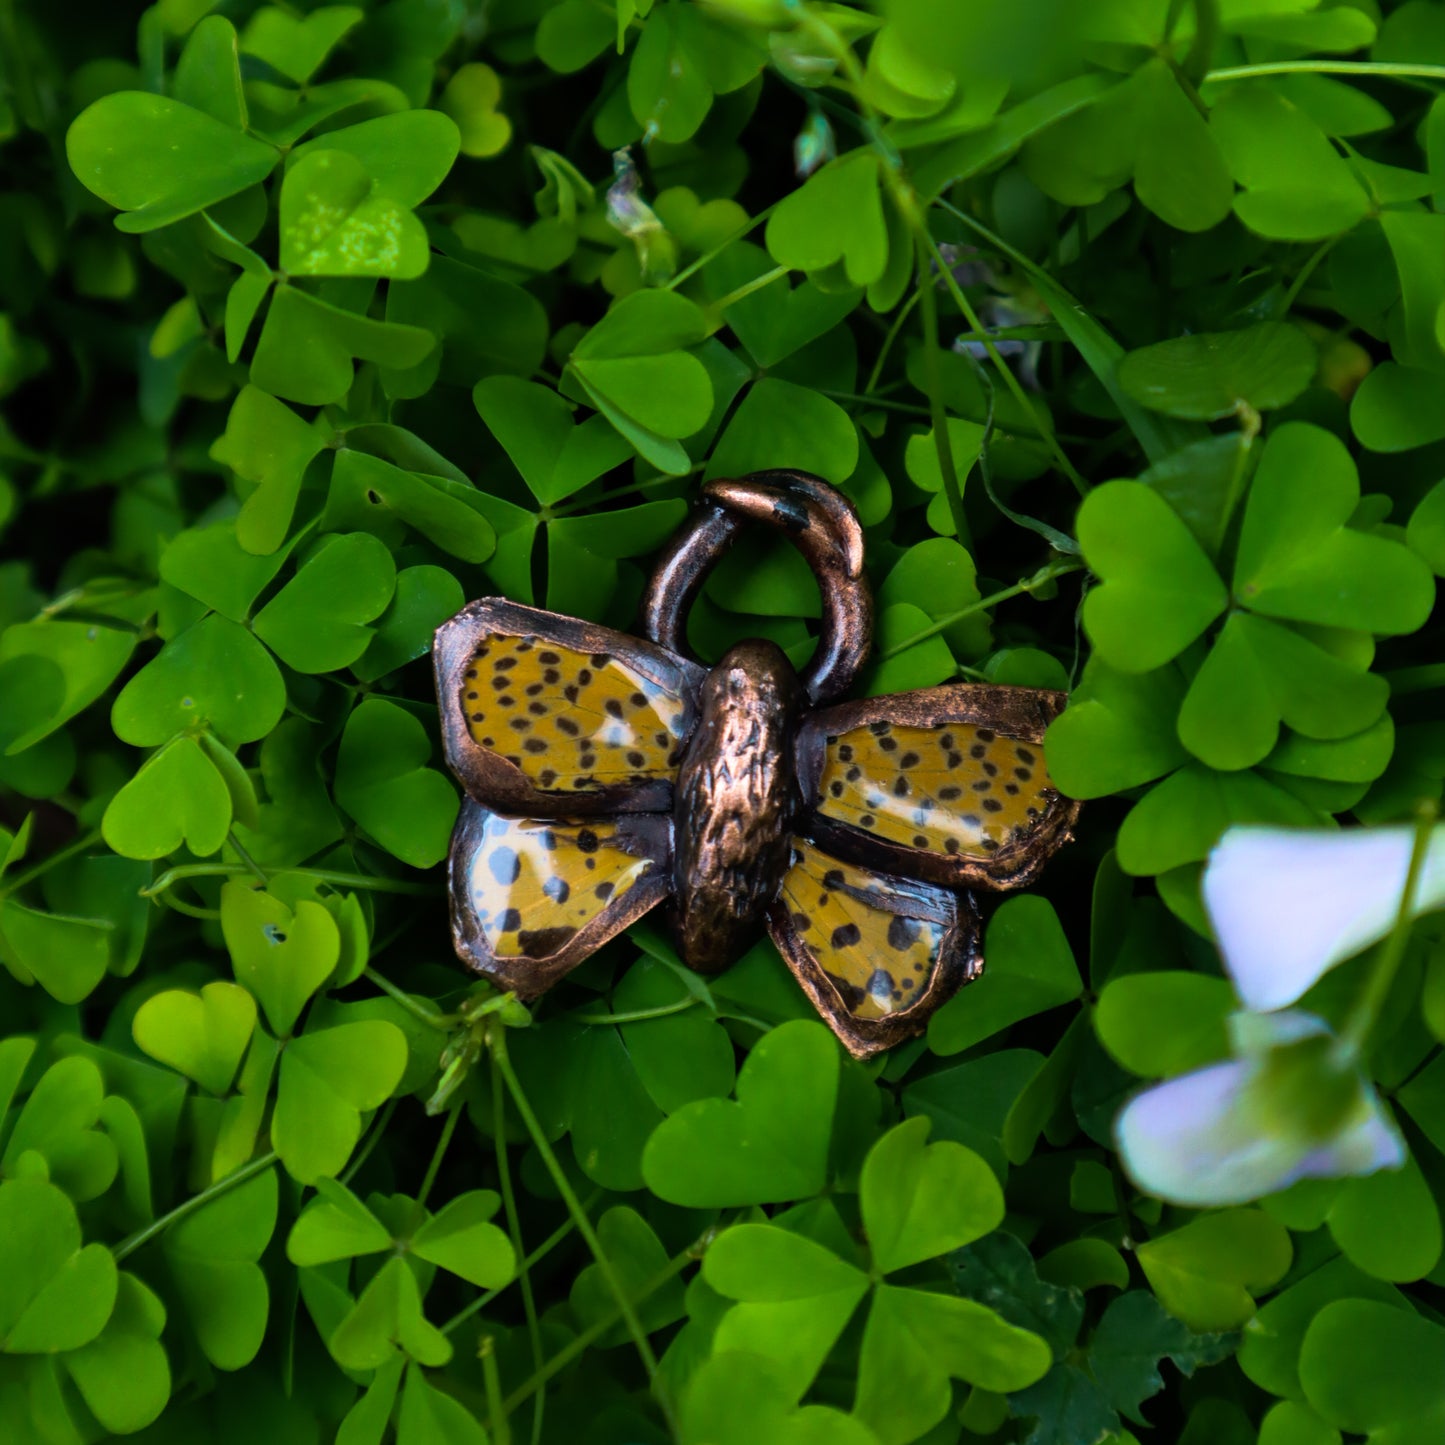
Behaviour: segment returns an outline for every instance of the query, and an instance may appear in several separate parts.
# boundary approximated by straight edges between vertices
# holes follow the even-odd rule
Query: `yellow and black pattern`
[[[918,850],[983,859],[1030,834],[1054,798],[1040,746],[998,735],[993,729],[953,723],[927,727],[900,726],[882,720],[829,737],[820,784],[819,812],[875,836]]]
[[[538,637],[491,634],[483,639],[465,670],[461,702],[473,740],[513,763],[542,791],[588,790],[675,773],[688,720],[688,704],[609,653],[588,654]]]
[[[945,931],[944,925],[932,919],[910,916],[897,880],[836,860],[803,839],[795,839],[793,862],[784,881],[782,896],[798,938],[821,967],[855,1018],[880,1019],[910,1006],[922,994],[937,963]],[[892,909],[882,906],[885,899],[894,904]]]
[[[558,952],[582,927],[630,889],[653,868],[653,860],[624,850],[617,844],[618,824],[607,820],[583,823],[516,819],[488,813],[481,840],[472,856],[467,883],[471,905],[494,957],[546,958]]]

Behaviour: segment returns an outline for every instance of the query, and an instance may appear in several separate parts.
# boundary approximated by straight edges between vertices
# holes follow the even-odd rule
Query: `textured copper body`
[[[801,803],[792,765],[792,735],[803,694],[791,664],[774,643],[754,639],[734,646],[712,670],[701,690],[701,717],[680,770],[676,792],[674,862],[679,950],[689,966],[711,972],[726,966],[760,931],[768,905],[776,898],[790,859],[790,838]]]
[[[861,525],[845,497],[810,474],[783,469],[707,484],[699,507],[662,554],[641,606],[645,639],[497,598],[477,600],[438,630],[434,654],[447,760],[467,791],[450,858],[454,941],[461,959],[524,999],[538,995],[649,909],[669,899],[680,958],[701,971],[726,967],[765,926],[804,992],[850,1051],[862,1058],[920,1033],[935,1007],[982,970],[979,915],[968,888],[1022,887],[1069,836],[1080,806],[1053,790],[1042,757],[1043,732],[1065,703],[1063,694],[1020,688],[950,685],[822,707],[848,690],[869,655],[872,617]],[[824,605],[815,652],[800,670],[770,641],[741,642],[709,670],[686,656],[685,616],[708,571],[751,523],[780,530],[812,566]]]

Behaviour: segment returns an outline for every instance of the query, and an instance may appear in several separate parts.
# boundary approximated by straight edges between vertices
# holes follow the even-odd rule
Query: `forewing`
[[[1079,805],[1061,796],[1049,780],[1041,744],[1047,726],[1063,707],[1065,694],[1018,688],[962,685],[871,699],[826,710],[811,717],[800,733],[799,766],[806,796],[815,803],[817,839],[853,857],[937,882],[1004,888],[1026,885],[1070,833]]]
[[[655,815],[623,815],[613,819],[533,820],[504,816],[465,799],[454,839],[450,864],[453,930],[458,953],[468,964],[525,999],[537,995],[670,893],[670,819]]]
[[[494,598],[472,603],[438,631],[434,656],[448,762],[475,800],[517,815],[575,816],[668,808],[681,751],[696,721],[696,692],[705,670],[657,646],[608,629]]]
[[[932,1011],[980,968],[977,914],[969,897],[935,885],[902,878],[839,860],[802,837],[794,839],[792,862],[769,920],[773,937],[793,973],[830,1026],[854,1055],[864,1057],[920,1033]]]

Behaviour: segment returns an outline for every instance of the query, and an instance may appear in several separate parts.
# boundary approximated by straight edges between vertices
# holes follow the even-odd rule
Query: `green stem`
[[[836,401],[861,404],[867,407],[893,411],[916,416],[931,416],[930,407],[896,401],[875,395],[833,391],[817,387],[818,393]]]
[[[657,1377],[657,1359],[630,1299],[540,1125],[510,1062],[505,1041],[505,1027],[497,1023],[489,1031],[488,1041],[493,1058],[536,1149],[590,1250],[609,1289],[650,1379]]]
[[[427,1199],[433,1187],[446,1153],[451,1142],[459,1119],[463,1100],[462,1095],[457,1095],[449,1110],[436,1146],[416,1198],[419,1207],[424,1207]]]
[[[338,1182],[346,1187],[363,1166],[383,1136],[400,1100],[393,1098],[387,1101],[381,1110],[375,1117],[359,1150],[355,1152],[342,1174],[338,1176]]]
[[[571,501],[544,509],[547,519],[558,519],[595,508],[599,500],[609,501],[621,497],[642,492],[658,486],[680,482],[704,469],[706,463],[699,463],[676,475],[669,474],[651,477],[578,500]]]
[[[511,1177],[505,1131],[505,1094],[495,1052],[492,1057],[493,1130],[500,1187],[509,1231],[518,1260],[518,1278],[531,1350],[534,1375],[543,1368],[543,1355],[538,1316],[524,1249],[520,1218]],[[545,1388],[539,1388],[535,1396],[531,1445],[537,1445],[541,1437],[545,1405]]]
[[[965,547],[971,546],[971,539],[963,508],[962,493],[952,451],[947,416],[942,397],[942,378],[939,360],[939,333],[935,285],[931,270],[929,247],[932,242],[920,231],[915,238],[915,256],[924,342],[924,362],[934,446],[943,487],[957,539]]]
[[[1008,366],[985,329],[952,271],[943,260],[930,236],[927,243],[942,275],[946,287],[959,310],[975,333],[979,335],[986,353],[1019,403],[1033,419],[1041,437],[1052,453],[1060,468],[1082,496],[1087,494],[1089,486],[1075,468],[1053,432],[1052,427],[1040,414],[1013,369]]]
[[[1421,63],[1364,62],[1314,60],[1295,60],[1260,63],[1222,68],[1208,73],[1204,78],[1205,83],[1224,82],[1283,74],[1320,74],[1425,79],[1445,82],[1445,65]]]
[[[1081,562],[1071,562],[1056,567],[1050,566],[1013,586],[1003,589],[968,606],[946,615],[925,628],[880,653],[879,661],[894,657],[962,620],[1022,594],[1034,591],[1053,579],[1084,570],[1086,565]]]
[[[574,1021],[588,1025],[604,1025],[636,1022],[679,1014],[697,1006],[702,1001],[695,997],[689,997],[666,1005],[626,1012],[598,1015],[579,1013],[572,1016]]]
[[[512,1439],[507,1410],[501,1395],[500,1377],[497,1364],[494,1338],[490,1335],[483,1337],[479,1347],[488,1412],[489,1434],[496,1445],[511,1445]]]
[[[82,835],[48,855],[28,869],[14,875],[0,887],[0,899],[10,896],[60,863],[91,846],[101,840],[101,830],[97,828]]]
[[[912,295],[898,310],[884,338],[879,352],[864,388],[864,393],[871,395],[877,388],[885,362],[898,335],[911,312],[921,299],[921,290],[915,289]]]
[[[708,303],[708,309],[720,316],[729,307],[745,297],[763,289],[789,274],[789,268],[785,266],[777,266],[742,285],[715,301]]]
[[[1335,236],[1324,241],[1311,254],[1290,285],[1283,297],[1277,313],[1281,319],[1287,317],[1308,279],[1337,243],[1341,237]]]
[[[391,998],[416,1019],[443,1033],[449,1033],[456,1022],[452,1017],[428,1013],[407,993],[368,965],[363,970],[363,976]]]
[[[118,1263],[187,1216],[273,1166],[279,1157],[274,1150],[248,1163],[175,1207],[159,1218],[123,1239],[112,1251],[114,1261]]]
[[[743,238],[759,225],[766,221],[778,202],[776,202],[755,215],[721,242],[697,258],[670,280],[663,289],[671,290],[675,289],[737,241]]]
[[[268,871],[255,861],[249,852],[236,837],[234,831],[229,831],[227,835],[227,842],[247,869],[253,874],[264,888],[269,882],[270,878]]]
[[[281,869],[249,862],[246,868],[217,863],[181,865],[169,869],[140,892],[143,897],[154,897],[165,892],[177,882],[200,877],[229,877],[243,871],[282,871],[337,886],[417,896],[434,896],[438,890],[434,886],[404,880],[352,873],[302,867]]]
[[[1432,798],[1419,806],[1412,850],[1394,927],[1376,958],[1360,995],[1340,1031],[1339,1046],[1345,1057],[1354,1058],[1362,1052],[1366,1039],[1378,1016],[1405,955],[1418,885],[1434,834],[1439,805]]]
[[[504,1401],[504,1410],[512,1410],[543,1384],[581,1354],[617,1323],[622,1313],[615,1308],[579,1334],[547,1362]],[[697,1258],[696,1247],[691,1247],[674,1257],[662,1271],[644,1284],[636,1296],[636,1302],[643,1302]]]

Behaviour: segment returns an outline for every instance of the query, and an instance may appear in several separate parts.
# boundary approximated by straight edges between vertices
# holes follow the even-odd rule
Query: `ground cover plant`
[[[1427,828],[1445,782],[1445,647],[1435,600],[1445,554],[1445,6],[1430,0],[892,0],[875,8],[799,0],[389,0],[367,5],[0,3],[0,1436],[18,1445],[106,1440],[445,1445],[899,1445],[969,1441],[1426,1445],[1445,1436],[1445,930],[1375,897],[1367,950],[1268,998],[1284,936],[1255,936],[1277,874],[1304,930],[1321,888],[1282,851],[1229,853],[1263,901],[1226,927],[1204,860],[1231,824],[1414,826],[1416,875],[1435,878]],[[880,627],[869,693],[968,679],[1071,689],[1046,745],[1052,776],[1085,805],[1078,836],[1028,893],[987,908],[986,975],[935,1015],[926,1037],[864,1066],[843,1055],[766,942],[710,980],[683,971],[657,918],[629,930],[530,1010],[470,979],[451,954],[441,865],[458,799],[441,765],[427,653],[433,629],[469,598],[496,593],[627,628],[653,554],[709,477],[800,466],[842,487],[865,521]],[[690,624],[700,657],[759,634],[806,658],[819,599],[798,556],[760,539],[714,573]],[[1244,1099],[1263,1151],[1244,1175],[1154,1156],[1159,1117],[1229,1155]],[[1326,896],[1344,902],[1373,865],[1349,863]],[[1188,1114],[1204,1079],[1228,1084],[1213,1113]]]

